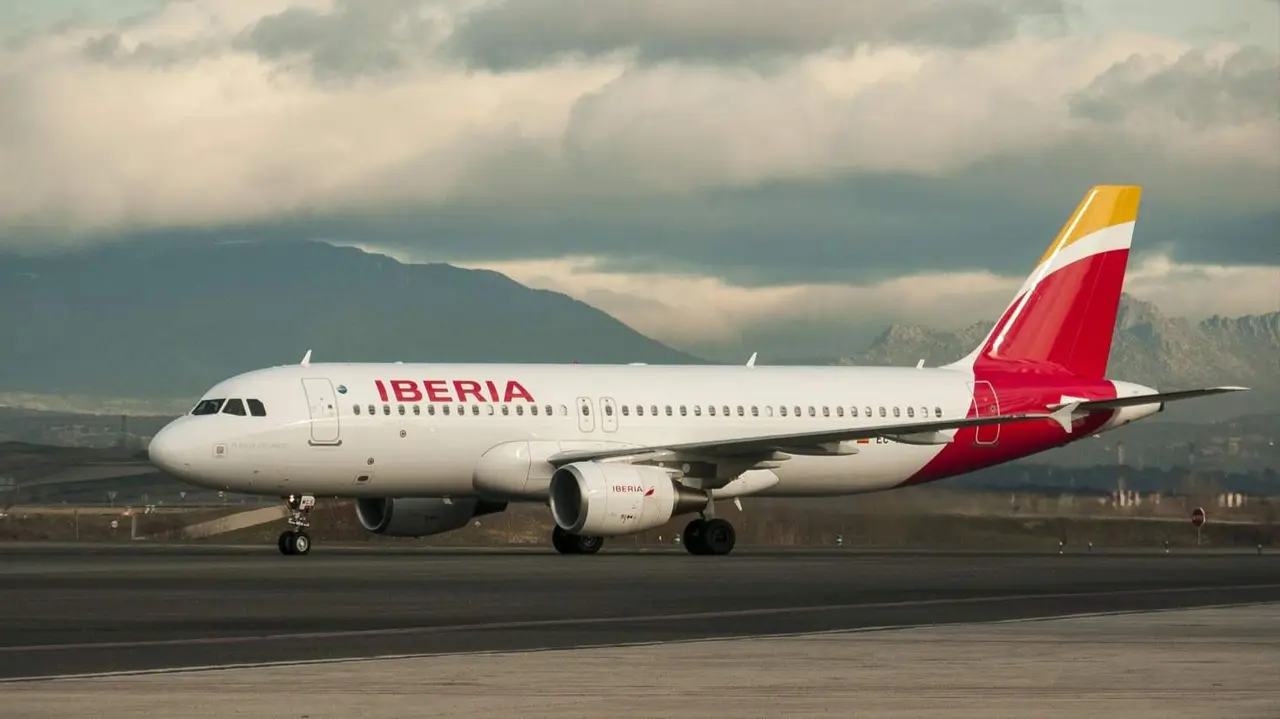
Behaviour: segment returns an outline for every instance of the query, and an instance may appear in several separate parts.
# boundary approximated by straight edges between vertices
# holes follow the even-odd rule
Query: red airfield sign
[[[1206,520],[1206,514],[1204,509],[1200,507],[1196,507],[1192,512],[1191,517],[1191,523],[1197,528],[1202,526]]]

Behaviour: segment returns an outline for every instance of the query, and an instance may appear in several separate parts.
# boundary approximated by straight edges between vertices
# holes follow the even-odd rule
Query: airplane
[[[149,444],[149,458],[157,468],[196,486],[285,498],[288,528],[279,535],[279,552],[293,557],[310,553],[310,514],[318,497],[353,499],[361,527],[378,535],[420,537],[452,531],[516,503],[545,504],[551,512],[553,547],[562,554],[595,554],[606,538],[648,531],[682,515],[694,515],[680,535],[688,553],[726,556],[737,542],[733,524],[716,514],[714,501],[754,497],[822,497],[890,490],[953,477],[1048,450],[1153,416],[1168,402],[1248,389],[1231,385],[1170,392],[1104,377],[1142,190],[1141,186],[1101,185],[1088,190],[987,336],[966,357],[939,367],[760,366],[753,357],[745,365],[312,363],[310,350],[300,363],[240,373],[211,387],[188,413],[164,427]]]

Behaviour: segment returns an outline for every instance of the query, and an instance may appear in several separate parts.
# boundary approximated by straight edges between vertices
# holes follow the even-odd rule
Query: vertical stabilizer
[[[1101,378],[1105,375],[1142,189],[1137,186],[1096,186],[1086,194],[981,345],[953,366],[981,369],[983,365],[1037,364],[1046,369],[1064,371],[1080,377]]]

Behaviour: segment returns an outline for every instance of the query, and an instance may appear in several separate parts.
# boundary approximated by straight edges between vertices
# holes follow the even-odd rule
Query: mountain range
[[[603,312],[560,293],[531,289],[493,271],[461,269],[447,264],[403,264],[385,256],[316,242],[209,243],[173,242],[162,244],[106,246],[87,251],[42,257],[0,256],[0,336],[7,338],[0,359],[0,404],[58,409],[151,412],[183,411],[205,387],[240,371],[298,361],[308,348],[317,361],[389,361],[464,362],[705,363],[702,359],[643,336]],[[1236,383],[1258,389],[1235,398],[1205,400],[1226,416],[1273,409],[1280,394],[1280,312],[1235,318],[1214,317],[1198,322],[1163,315],[1156,306],[1127,295],[1122,298],[1108,375],[1164,388]],[[864,351],[848,357],[814,359],[809,364],[942,364],[962,357],[983,338],[993,323],[978,322],[954,333],[916,325],[891,325]]]
[[[439,264],[403,264],[384,256],[317,242],[266,242],[260,243],[109,246],[56,256],[0,258],[0,335],[6,338],[0,381],[1,403],[40,404],[40,397],[167,399],[183,410],[210,385],[242,371],[299,361],[309,348],[317,361],[691,363],[702,361],[641,335],[605,313],[560,293],[528,288],[498,273]]]

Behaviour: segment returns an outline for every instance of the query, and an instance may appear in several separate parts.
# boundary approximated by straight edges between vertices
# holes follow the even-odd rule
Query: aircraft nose
[[[181,429],[169,426],[160,430],[152,439],[148,447],[148,453],[151,463],[160,469],[174,475],[181,476],[190,470],[190,459],[184,449]]]

